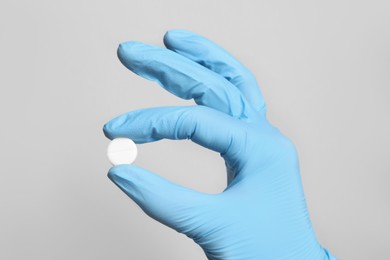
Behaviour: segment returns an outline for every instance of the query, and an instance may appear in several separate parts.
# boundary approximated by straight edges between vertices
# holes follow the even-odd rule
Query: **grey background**
[[[206,36],[223,46],[245,64],[257,77],[268,105],[268,118],[295,142],[299,153],[304,187],[313,224],[320,243],[341,259],[389,259],[390,227],[389,178],[390,172],[390,125],[389,121],[390,101],[390,6],[389,1],[313,1],[309,0],[287,1],[149,1],[30,1],[0,0],[0,112],[1,117],[0,242],[0,259],[184,259],[188,260],[205,259],[202,250],[189,239],[149,218],[129,199],[107,179],[106,173],[110,166],[105,156],[107,142],[101,130],[106,121],[124,112],[144,107],[193,104],[170,94],[155,84],[136,76],[122,66],[116,56],[117,44],[123,41],[136,40],[162,46],[162,37],[166,30],[176,28],[188,29]],[[169,179],[201,191],[214,193],[222,191],[226,183],[223,163],[219,155],[188,142],[164,140],[156,143],[140,145],[136,164],[154,171]]]

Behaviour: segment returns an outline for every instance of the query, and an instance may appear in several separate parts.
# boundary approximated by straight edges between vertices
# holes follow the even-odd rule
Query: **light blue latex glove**
[[[295,259],[299,260],[334,259],[317,241],[309,216],[301,183],[297,153],[292,142],[266,120],[266,107],[255,78],[247,69],[223,49],[205,38],[187,31],[173,30],[165,34],[164,41],[167,49],[136,42],[121,43],[118,49],[119,59],[128,69],[145,78],[156,81],[165,89],[177,96],[186,99],[194,99],[197,106],[148,108],[130,112],[113,119],[104,126],[104,133],[108,138],[127,137],[139,144],[156,141],[162,139],[190,139],[196,143],[219,153],[224,158],[227,170],[228,186],[225,191],[219,194],[206,194],[192,190],[171,182],[147,170],[136,166],[122,165],[111,168],[108,177],[146,212],[152,218],[188,236],[201,246],[208,258],[215,260]]]

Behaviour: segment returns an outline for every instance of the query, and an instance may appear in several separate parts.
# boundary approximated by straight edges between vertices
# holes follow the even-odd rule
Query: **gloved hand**
[[[119,45],[118,54],[120,61],[130,70],[143,77],[157,82],[165,89],[177,96],[186,99],[194,99],[197,105],[180,107],[161,107],[142,109],[124,114],[108,122],[104,127],[104,133],[110,139],[121,137],[128,137],[138,144],[156,141],[164,138],[171,139],[190,139],[196,143],[219,153],[225,161],[228,180],[228,187],[221,194],[206,194],[192,190],[171,182],[145,169],[132,165],[115,166],[109,170],[108,177],[152,218],[186,235],[202,247],[208,259],[221,260],[298,259],[296,260],[335,259],[317,241],[309,216],[301,183],[297,153],[292,142],[266,120],[266,107],[255,78],[248,70],[223,49],[205,38],[187,31],[173,30],[165,34],[164,41],[167,49],[136,42],[127,42]]]

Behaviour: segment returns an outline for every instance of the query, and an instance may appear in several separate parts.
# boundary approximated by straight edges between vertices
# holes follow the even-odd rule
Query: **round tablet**
[[[110,162],[114,165],[127,164],[132,164],[137,156],[137,149],[136,145],[131,139],[125,138],[117,138],[112,140],[108,146],[107,153],[108,158]]]

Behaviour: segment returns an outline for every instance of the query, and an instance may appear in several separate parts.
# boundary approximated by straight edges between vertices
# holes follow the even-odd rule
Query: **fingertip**
[[[131,53],[132,50],[141,44],[140,42],[134,41],[127,41],[125,42],[119,43],[118,48],[118,50],[117,48],[119,54],[127,53],[125,54]]]
[[[103,126],[103,132],[106,137],[111,140],[115,138],[116,138],[115,133],[115,129],[113,127],[112,121],[111,121],[107,123]]]
[[[164,37],[175,37],[186,36],[193,35],[194,33],[188,30],[180,29],[171,29],[166,32]]]
[[[128,51],[128,47],[131,42],[123,42],[119,44],[117,50],[117,55],[120,60],[122,60],[122,59]]]
[[[113,119],[106,123],[103,127],[103,132],[107,138],[111,139],[111,140],[115,138],[124,133],[122,133],[123,127],[125,125],[127,121],[127,116],[128,115],[124,114]]]
[[[113,180],[116,175],[116,170],[117,166],[114,166],[110,168],[107,174],[107,176],[110,180],[114,181]]]
[[[124,43],[120,43],[117,49],[117,56],[121,63],[127,67],[127,64],[125,58],[126,57],[128,56],[128,50],[127,52],[128,47],[127,49],[128,42],[122,42]]]
[[[171,29],[166,32],[163,38],[164,45],[169,48],[175,41],[176,40],[182,39],[189,36],[195,35],[196,34],[192,32],[187,30],[179,29]]]
[[[107,176],[112,182],[117,183],[123,183],[124,180],[129,181],[130,179],[130,173],[135,172],[136,172],[138,168],[133,165],[125,164],[119,164],[121,165],[116,165],[110,168],[107,174]]]
[[[143,48],[145,48],[146,44],[140,42],[134,41],[127,41],[129,42],[124,42],[120,43],[117,49],[117,55],[122,64],[126,66],[127,68],[132,69],[134,64],[135,64],[141,60],[139,59],[143,56],[141,55],[140,55]]]
[[[103,132],[106,137],[111,140],[113,139],[111,133],[108,123],[106,123],[103,127]]]
[[[169,48],[170,46],[171,41],[173,32],[175,30],[170,30],[166,31],[166,32],[163,37],[163,42],[166,47]]]
[[[163,41],[164,45],[168,48],[172,47],[171,46],[172,41],[175,39],[175,35],[177,30],[175,29],[171,30],[169,30],[164,34]]]

